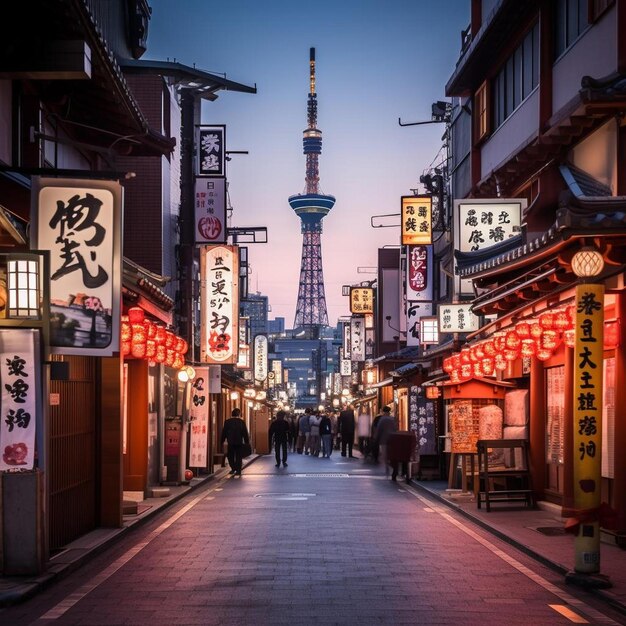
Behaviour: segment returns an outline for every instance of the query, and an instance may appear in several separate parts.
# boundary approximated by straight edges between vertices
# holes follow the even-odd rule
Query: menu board
[[[479,438],[479,405],[475,406],[472,400],[457,400],[452,403],[450,414],[451,448],[451,453],[476,453],[476,445]]]

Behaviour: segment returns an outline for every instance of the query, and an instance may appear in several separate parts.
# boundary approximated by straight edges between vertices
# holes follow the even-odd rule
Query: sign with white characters
[[[433,301],[433,281],[432,277],[433,253],[433,246],[408,246],[407,251],[406,294],[407,301]]]
[[[351,320],[350,329],[350,343],[351,345],[350,360],[360,362],[365,360],[365,321],[363,317],[352,316]]]
[[[407,330],[407,334],[406,338],[407,342],[407,346],[416,346],[423,343],[420,336],[420,321],[422,317],[427,317],[432,316],[433,303],[428,302],[407,302],[407,311],[406,316]]]
[[[256,335],[254,339],[254,379],[258,382],[263,382],[267,379],[268,373],[268,340],[266,335]]]
[[[220,177],[225,176],[225,125],[218,125],[216,126],[199,126],[197,129],[197,143],[196,148],[198,157],[197,162],[197,176],[215,176]]]

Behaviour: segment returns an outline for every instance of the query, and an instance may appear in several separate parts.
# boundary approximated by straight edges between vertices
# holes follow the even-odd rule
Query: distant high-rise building
[[[250,341],[252,342],[255,336],[259,334],[263,334],[267,335],[269,330],[268,323],[268,317],[269,305],[268,296],[259,293],[248,295],[247,299],[241,301],[240,305],[241,315],[249,318],[250,332]]]
[[[268,321],[268,326],[269,334],[281,334],[285,332],[285,317],[277,317],[274,319]]]
[[[303,150],[306,157],[306,182],[305,193],[289,197],[289,205],[301,219],[301,230],[303,237],[300,278],[294,328],[306,328],[308,336],[319,336],[319,327],[328,325],[328,318],[324,285],[321,250],[322,219],[328,214],[335,204],[335,197],[321,194],[319,187],[319,168],[318,159],[322,149],[322,133],[317,127],[317,95],[315,89],[315,48],[310,48],[310,91],[308,96],[307,113],[308,126],[303,133]]]

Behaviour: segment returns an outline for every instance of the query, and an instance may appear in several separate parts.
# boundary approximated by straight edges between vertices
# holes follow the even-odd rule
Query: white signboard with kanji
[[[226,212],[226,178],[204,178],[196,177],[195,182],[195,224],[194,239],[196,243],[225,243],[227,235]]]
[[[438,317],[439,333],[464,333],[476,331],[479,327],[479,318],[471,310],[469,302],[465,304],[446,304],[438,306]]]
[[[193,381],[192,386],[190,409],[190,467],[199,467],[204,468],[208,467],[208,443],[209,421],[209,367],[199,367],[195,369],[196,375]]]

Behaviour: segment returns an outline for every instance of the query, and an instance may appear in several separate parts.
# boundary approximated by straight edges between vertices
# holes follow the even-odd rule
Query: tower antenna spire
[[[303,238],[300,279],[294,327],[306,327],[312,335],[319,333],[319,327],[328,325],[328,317],[325,296],[321,252],[322,219],[328,214],[335,204],[335,197],[319,193],[319,156],[322,150],[322,133],[317,127],[317,95],[315,89],[315,47],[310,49],[309,65],[310,89],[307,102],[307,127],[303,133],[303,149],[306,159],[305,193],[289,197],[289,204],[301,220],[301,231]]]

